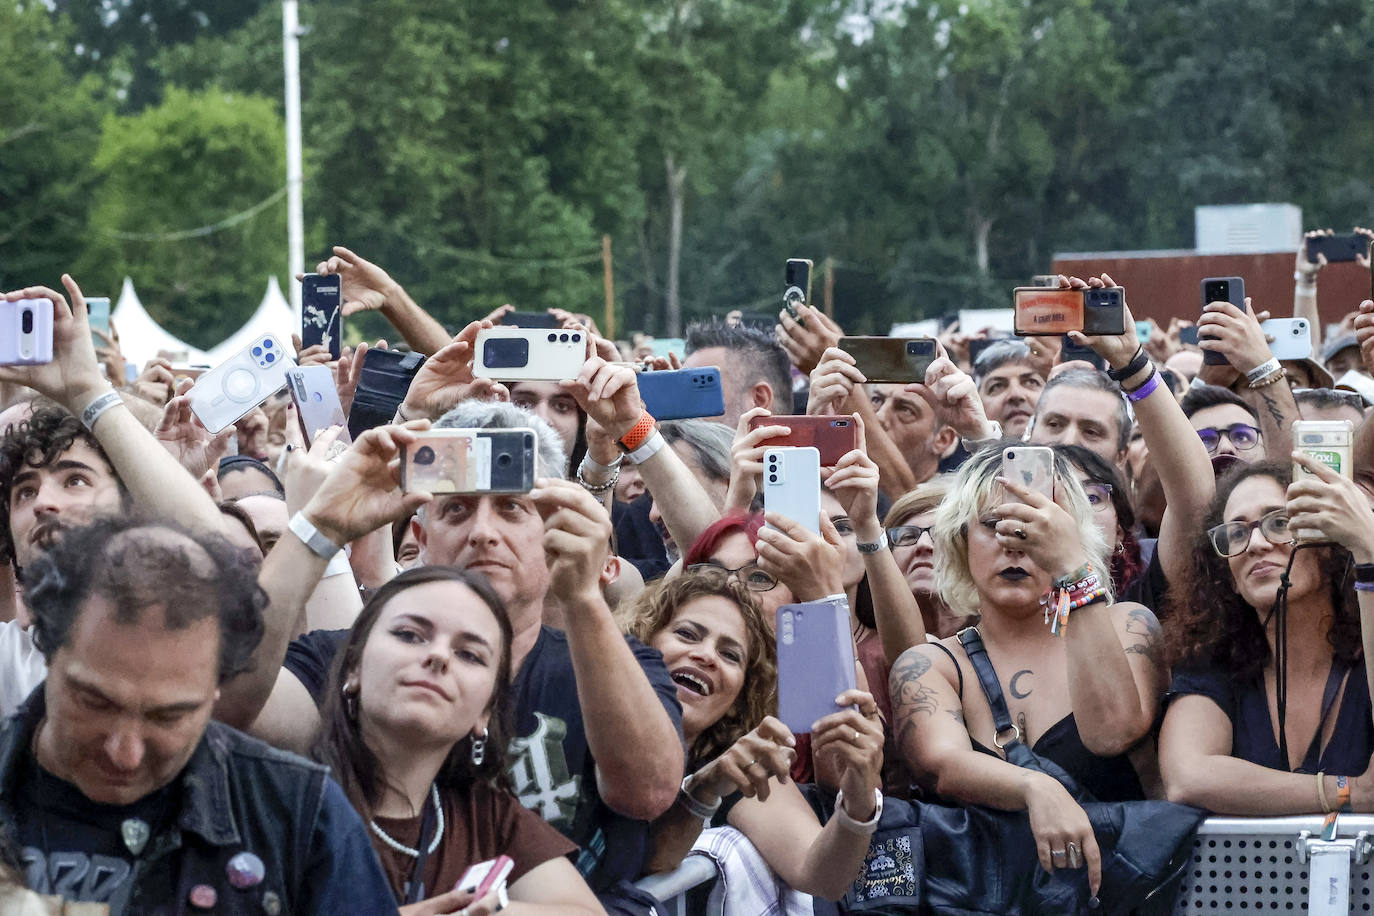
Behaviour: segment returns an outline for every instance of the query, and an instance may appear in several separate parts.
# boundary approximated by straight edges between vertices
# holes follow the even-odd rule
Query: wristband
[[[112,390],[95,397],[82,411],[80,417],[83,426],[89,431],[93,432],[93,427],[98,418],[110,409],[123,403],[119,394]]]
[[[326,578],[347,573],[351,573],[351,566],[347,552],[341,549],[329,561],[321,577]]]
[[[1324,813],[1328,814],[1332,813],[1332,809],[1329,804],[1325,790],[1324,781],[1325,774],[1320,770],[1316,775],[1317,786],[1319,801]]]
[[[1252,384],[1264,379],[1281,368],[1277,358],[1271,357],[1270,359],[1253,368],[1245,373],[1247,381]]]
[[[1003,431],[999,421],[987,421],[991,431],[990,435],[977,439],[972,439],[961,437],[961,446],[971,454],[977,452],[984,446],[1000,440],[1003,436]]]
[[[1071,572],[1053,580],[1052,584],[1053,588],[1072,588],[1079,582],[1095,575],[1095,571],[1091,563],[1086,562]]]
[[[1135,403],[1143,400],[1154,392],[1161,385],[1161,377],[1158,371],[1153,371],[1142,385],[1135,389],[1129,390],[1124,393],[1130,402]]]
[[[642,445],[651,435],[655,428],[655,420],[646,410],[641,413],[639,418],[631,428],[617,443],[623,452],[632,453]]]
[[[1358,592],[1374,592],[1374,582],[1364,582],[1356,581],[1353,588]]]
[[[1256,382],[1248,382],[1248,388],[1255,389],[1269,386],[1287,379],[1286,370],[1281,368],[1276,371]]]
[[[298,512],[289,519],[288,528],[294,534],[314,553],[322,559],[330,560],[343,549],[316,529],[302,512]]]
[[[602,473],[608,473],[620,467],[624,459],[624,454],[617,455],[610,464],[603,464],[595,460],[589,452],[582,458],[582,465],[586,467],[590,470]]]
[[[1367,563],[1365,564],[1355,564],[1354,568],[1356,584],[1361,583],[1374,585],[1374,563]]]
[[[889,544],[885,530],[880,530],[880,536],[877,541],[869,543],[857,543],[856,547],[861,554],[873,554],[878,553],[887,548]]]
[[[875,803],[874,812],[867,821],[858,821],[849,814],[844,807],[844,794],[842,789],[837,792],[834,808],[833,819],[838,821],[841,826],[853,832],[866,836],[871,836],[875,831],[883,811],[883,798],[881,790],[874,788]]]
[[[1337,803],[1337,810],[1342,813],[1348,813],[1352,811],[1351,800],[1351,789],[1349,777],[1343,775],[1336,776],[1338,792]]]
[[[1317,280],[1317,272],[1306,273],[1302,271],[1295,270],[1294,275],[1294,280],[1301,284],[1305,284],[1315,287]]]
[[[1120,370],[1108,368],[1107,375],[1113,380],[1119,383],[1135,374],[1145,367],[1150,361],[1148,356],[1141,345],[1137,350],[1127,365]]]
[[[637,465],[642,464],[666,446],[666,440],[656,428],[649,437],[634,449],[628,452],[630,460]]]
[[[575,475],[577,482],[590,492],[594,494],[604,493],[617,485],[620,475],[619,459],[610,470],[610,476],[605,483],[595,485],[588,482],[583,475],[583,469],[589,465],[593,465],[599,468],[605,467],[585,457],[577,469]]]
[[[678,796],[679,803],[689,812],[705,821],[710,820],[722,804],[720,798],[713,804],[707,805],[694,798],[690,792],[690,783],[696,774],[690,774],[683,779]]]

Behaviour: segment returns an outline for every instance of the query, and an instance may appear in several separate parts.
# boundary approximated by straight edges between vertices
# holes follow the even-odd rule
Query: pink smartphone
[[[480,900],[499,886],[503,892],[506,880],[513,868],[514,862],[509,856],[502,855],[492,859],[472,865],[465,872],[455,887],[459,891],[470,891],[474,900]]]

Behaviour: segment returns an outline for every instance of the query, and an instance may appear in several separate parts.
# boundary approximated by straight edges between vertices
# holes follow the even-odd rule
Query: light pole
[[[303,234],[301,112],[300,93],[298,0],[283,0],[283,38],[285,93],[289,267],[290,275],[287,280],[291,305],[298,318],[301,314],[301,284],[295,281],[295,275],[304,272]]]

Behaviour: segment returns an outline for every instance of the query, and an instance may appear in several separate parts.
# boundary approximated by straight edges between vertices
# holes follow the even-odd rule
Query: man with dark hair
[[[1036,445],[1075,444],[1088,448],[1119,468],[1123,466],[1132,426],[1131,416],[1117,384],[1103,372],[1090,369],[1068,369],[1051,377],[1042,391],[1029,430],[1029,441]]]
[[[1046,383],[1032,363],[1029,347],[1021,340],[1007,339],[994,342],[980,353],[973,367],[973,376],[988,419],[999,422],[1004,435],[1016,437],[1023,435]]]
[[[775,414],[788,414],[792,408],[791,363],[786,351],[769,332],[747,325],[732,326],[718,321],[690,324],[685,336],[686,354],[683,367],[719,366],[721,372],[725,410],[721,421],[734,429],[741,414],[754,407],[765,407]]]
[[[1263,460],[1265,456],[1259,424],[1259,417],[1255,409],[1238,395],[1226,388],[1212,385],[1195,385],[1189,390],[1179,404],[1202,440],[1214,462],[1219,457],[1248,462]]]
[[[395,905],[361,820],[323,767],[279,751],[210,720],[222,684],[248,667],[263,633],[267,595],[256,585],[257,569],[218,536],[195,534],[177,524],[107,516],[83,528],[71,528],[28,566],[26,598],[50,673],[42,688],[0,730],[0,820],[15,830],[29,888],[68,900],[107,903],[111,911],[213,909],[223,912],[386,912]]]
[[[1292,391],[1302,420],[1322,420],[1326,421],[1347,420],[1357,427],[1364,421],[1365,407],[1363,397],[1356,392],[1339,390],[1328,388],[1305,388]]]

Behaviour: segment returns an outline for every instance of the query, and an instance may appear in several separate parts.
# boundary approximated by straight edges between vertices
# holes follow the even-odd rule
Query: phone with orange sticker
[[[1018,287],[1013,290],[1014,332],[1017,336],[1058,336],[1071,331],[1083,330],[1084,310],[1084,297],[1082,289],[1053,289],[1033,287]]]

